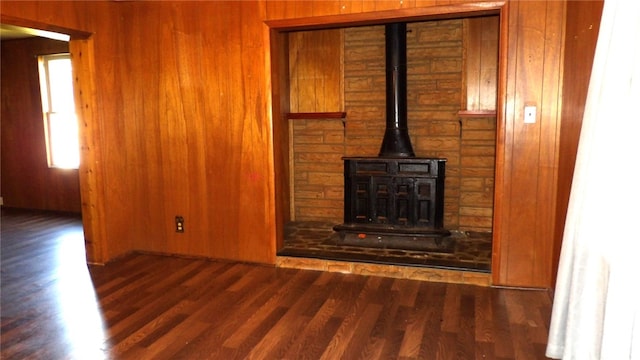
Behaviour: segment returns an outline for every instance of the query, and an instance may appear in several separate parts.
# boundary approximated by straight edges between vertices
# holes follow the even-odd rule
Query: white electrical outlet
[[[536,123],[536,106],[525,106],[524,111],[524,123],[525,123],[529,124]]]

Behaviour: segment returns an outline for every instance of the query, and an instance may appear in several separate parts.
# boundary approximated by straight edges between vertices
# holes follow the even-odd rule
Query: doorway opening
[[[27,185],[29,181],[21,181],[10,189],[9,181],[3,177],[3,198],[4,206],[26,209],[35,209],[69,214],[70,213],[81,214],[85,239],[85,259],[90,262],[99,262],[90,241],[96,209],[91,209],[89,197],[82,196],[88,193],[88,183],[94,175],[83,162],[88,161],[86,147],[79,149],[81,153],[81,162],[80,169],[64,169],[60,166],[50,166],[47,156],[43,112],[37,104],[42,103],[39,89],[31,90],[28,84],[38,84],[38,69],[37,56],[58,53],[70,53],[73,70],[73,84],[76,109],[92,109],[94,104],[88,104],[86,95],[78,100],[79,88],[93,82],[89,64],[91,52],[86,50],[90,47],[90,33],[6,16],[1,16],[3,49],[6,42],[17,49],[12,55],[25,53],[31,60],[27,65],[29,78],[23,79],[14,79],[10,83],[23,89],[27,94],[18,101],[12,101],[12,108],[3,105],[3,140],[8,126],[11,125],[11,131],[23,134],[25,129],[20,130],[20,121],[10,121],[11,115],[20,104],[26,108],[19,111],[24,115],[31,114],[33,126],[26,124],[39,134],[35,139],[28,137],[34,143],[24,150],[25,140],[20,147],[9,141],[2,141],[3,175],[11,173],[15,176],[17,172],[9,171],[10,162],[3,160],[16,158],[21,164],[15,165],[25,167],[24,162],[31,159],[40,166],[37,170],[32,170],[37,166],[30,167],[25,176],[44,181],[45,190],[50,191],[48,184],[57,184],[65,194],[50,194],[53,199],[45,204],[33,204],[19,194],[30,196],[36,193],[37,184]],[[77,116],[77,121],[83,123],[79,128],[79,144],[94,143],[91,138],[92,120],[82,110]],[[45,175],[37,176],[32,171],[40,171]],[[71,200],[66,200],[66,192],[73,194],[68,196]],[[21,152],[21,156],[15,156],[16,152]],[[34,56],[28,56],[32,51]]]

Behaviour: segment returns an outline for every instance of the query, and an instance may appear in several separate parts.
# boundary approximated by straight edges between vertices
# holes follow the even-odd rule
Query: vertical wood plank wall
[[[85,34],[71,41],[69,46],[72,57],[74,97],[79,124],[80,157],[79,178],[81,186],[82,213],[86,258],[88,263],[99,263],[104,261],[106,250],[110,244],[107,240],[105,222],[105,210],[104,201],[105,197],[103,158],[102,147],[104,143],[100,126],[101,118],[97,108],[95,54],[93,41]]]
[[[289,64],[290,112],[339,112],[344,110],[343,87],[343,74],[341,70],[342,58],[342,43],[343,31],[339,29],[303,31],[289,32]]]
[[[570,1],[567,5],[567,21],[565,41],[565,57],[563,73],[564,78],[562,96],[562,121],[560,131],[558,185],[556,226],[553,261],[553,278],[555,279],[564,229],[565,219],[568,205],[579,138],[582,122],[599,29],[604,0],[595,0],[593,1]]]
[[[291,208],[290,194],[293,190],[290,181],[290,163],[291,155],[289,150],[290,138],[290,129],[287,114],[290,108],[289,68],[288,35],[271,29],[269,33],[270,39],[270,50],[271,56],[269,66],[272,77],[272,102],[273,152],[273,168],[275,196],[274,201],[271,205],[275,214],[276,224],[285,224],[292,220],[292,213],[286,210]],[[276,249],[282,248],[284,244],[284,226],[276,226],[275,233],[276,237],[275,241]]]
[[[78,170],[49,168],[45,143],[45,130],[41,105],[37,55],[41,55],[70,52],[68,42],[39,38],[6,40],[2,42],[1,63],[2,123],[1,158],[2,192],[4,206],[70,212],[81,212],[81,206]]]
[[[465,47],[466,51],[465,56],[466,105],[465,110],[492,111],[496,110],[498,62],[499,32],[499,16],[491,16],[489,17],[482,17],[465,19],[464,35]]]
[[[503,148],[498,150],[503,172],[497,174],[496,185],[496,195],[503,200],[496,203],[494,222],[494,252],[498,259],[493,264],[493,277],[496,284],[543,287],[551,283],[551,257],[554,238],[555,204],[555,185],[557,178],[557,158],[560,117],[560,100],[563,38],[564,34],[565,2],[557,1],[515,1],[509,3],[507,49],[500,61],[506,61],[506,82],[503,96],[504,126],[499,137],[504,137]],[[537,106],[536,124],[525,124],[523,120],[525,105]]]
[[[284,137],[279,117],[289,110],[279,96],[289,91],[269,73],[280,64],[270,64],[269,28],[264,20],[360,14],[374,18],[379,11],[387,15],[393,10],[410,13],[412,9],[451,4],[447,1],[335,1],[145,2],[2,2],[2,15],[92,33],[96,75],[96,123],[100,136],[104,216],[97,220],[104,251],[96,261],[107,261],[132,250],[140,250],[267,263],[275,263],[277,222],[287,217],[276,211],[287,201],[275,192],[287,187],[276,180],[285,166],[279,162],[285,150],[274,151]],[[499,175],[500,218],[495,225],[500,229],[493,283],[502,285],[550,287],[556,210],[556,191],[565,1],[509,1],[505,7],[509,35],[500,60],[507,62],[506,80],[500,87],[504,98],[499,111],[503,112],[501,128],[503,173]],[[523,106],[534,101],[538,107],[538,122],[531,126],[522,123]],[[174,232],[173,216],[185,216],[185,234]],[[273,83],[279,87],[271,94]]]
[[[271,120],[270,116],[268,66],[265,56],[268,52],[268,28],[262,23],[264,4],[256,1],[206,2],[29,2],[2,2],[2,19],[13,18],[92,33],[96,75],[96,110],[100,140],[104,213],[94,233],[100,235],[95,240],[96,262],[104,262],[133,250],[137,250],[275,264],[275,218]],[[177,214],[185,217],[185,233],[175,233],[174,218]]]

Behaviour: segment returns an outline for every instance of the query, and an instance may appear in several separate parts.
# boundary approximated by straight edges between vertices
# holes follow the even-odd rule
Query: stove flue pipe
[[[394,23],[385,25],[386,82],[386,127],[384,137],[378,157],[415,157],[408,132],[407,117],[407,65],[406,42],[406,23]]]

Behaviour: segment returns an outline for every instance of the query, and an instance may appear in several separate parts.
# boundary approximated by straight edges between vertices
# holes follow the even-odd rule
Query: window
[[[70,54],[56,54],[53,55],[38,56],[43,114],[48,163],[49,167],[58,168],[77,169],[79,165],[79,153],[78,124],[73,96],[72,73]]]

